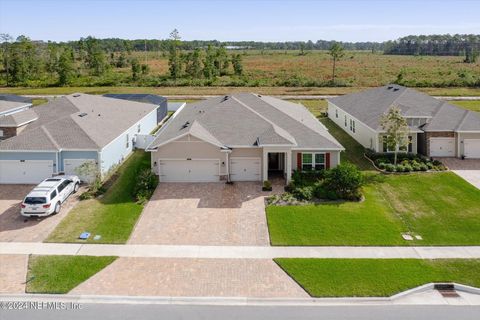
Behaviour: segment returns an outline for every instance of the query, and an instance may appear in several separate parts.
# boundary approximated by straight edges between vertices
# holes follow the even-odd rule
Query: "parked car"
[[[59,176],[46,179],[38,185],[26,196],[21,205],[21,215],[28,217],[41,217],[59,213],[61,208],[61,204],[73,193],[77,192],[80,184],[80,180],[78,176],[69,175],[71,176]]]

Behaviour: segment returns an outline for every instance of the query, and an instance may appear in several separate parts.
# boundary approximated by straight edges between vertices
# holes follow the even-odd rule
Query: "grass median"
[[[472,286],[480,287],[480,259],[450,259],[428,260],[404,259],[311,259],[279,258],[274,261],[313,297],[386,297],[425,284],[435,282],[454,282]]]

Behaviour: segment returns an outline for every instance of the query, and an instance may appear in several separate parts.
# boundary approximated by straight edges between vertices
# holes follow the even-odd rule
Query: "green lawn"
[[[314,116],[318,118],[319,117],[324,113],[327,111],[327,101],[322,99],[312,99],[304,100],[300,99],[298,100],[289,100],[287,101],[304,105]]]
[[[461,107],[465,109],[475,111],[480,112],[480,100],[474,100],[466,101],[468,100],[463,101],[457,100],[453,100],[455,101],[450,101],[450,103]]]
[[[341,161],[345,161],[345,160],[354,164],[361,170],[374,170],[372,165],[364,156],[364,147],[355,140],[347,133],[341,128],[328,118],[323,118],[319,119],[328,129],[331,134],[343,145],[346,150],[341,153]]]
[[[113,262],[117,258],[106,256],[102,257],[86,256],[30,256],[28,266],[26,293],[41,293],[62,294],[67,293],[78,285],[86,280]]]
[[[389,296],[430,282],[453,282],[480,287],[480,260],[445,259],[439,260],[391,259],[314,259],[280,258],[275,260],[280,266],[312,296],[317,297],[380,297]]]
[[[49,242],[85,242],[84,240],[79,240],[78,237],[82,232],[87,231],[91,233],[91,237],[86,242],[103,243],[125,243],[127,240],[141,212],[143,207],[136,203],[132,195],[132,189],[134,186],[136,172],[144,168],[150,168],[150,154],[142,151],[136,151],[119,169],[117,179],[101,199],[94,199],[82,201],[69,213],[49,236],[46,241]],[[93,240],[94,235],[101,235],[101,239],[97,241]]]
[[[378,176],[382,181],[373,182],[364,187],[365,201],[359,203],[349,202],[338,204],[329,204],[298,206],[271,206],[266,209],[271,241],[272,245],[476,245],[480,244],[480,207],[478,203],[480,191],[454,174],[449,172],[427,174],[423,173],[404,175]],[[405,241],[401,236],[401,232],[412,232],[422,236],[424,240]]]

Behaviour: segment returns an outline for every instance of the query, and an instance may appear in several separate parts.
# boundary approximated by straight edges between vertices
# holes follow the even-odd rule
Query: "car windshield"
[[[47,202],[45,197],[27,197],[24,202],[26,204],[45,204]]]

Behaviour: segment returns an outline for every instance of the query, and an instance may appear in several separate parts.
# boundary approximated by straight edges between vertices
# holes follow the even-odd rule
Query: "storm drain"
[[[434,285],[434,289],[438,291],[443,297],[448,298],[453,298],[460,297],[455,288],[454,284],[450,284],[446,283],[447,284],[436,284]]]

